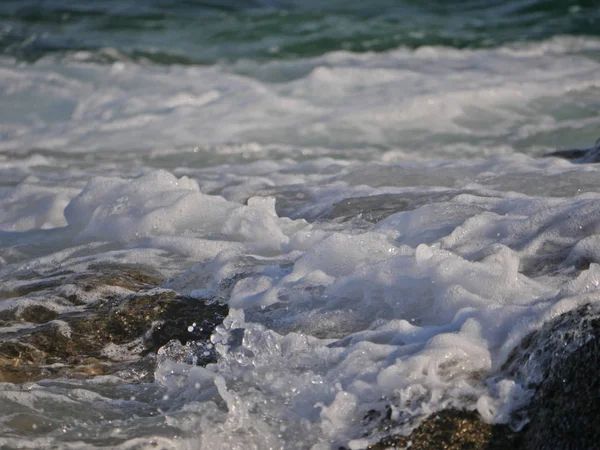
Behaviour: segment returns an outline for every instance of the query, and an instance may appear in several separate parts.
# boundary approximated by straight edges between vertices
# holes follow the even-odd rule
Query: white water
[[[230,66],[156,68],[120,63],[105,67],[84,62],[84,53],[68,61],[43,60],[33,65],[1,63],[0,280],[8,289],[19,283],[12,275],[35,269],[40,275],[61,268],[80,269],[93,260],[148,264],[171,278],[164,286],[199,297],[218,292],[221,282],[243,273],[227,300],[232,312],[212,338],[221,359],[205,368],[183,365],[161,352],[153,384],[110,376],[84,381],[62,380],[0,386],[0,442],[4,446],[86,448],[92,445],[173,448],[362,448],[378,439],[361,420],[369,410],[391,406],[393,419],[401,421],[450,406],[477,409],[487,422],[508,422],[510,410],[527,400],[527,391],[499,369],[519,340],[547,320],[584,303],[598,301],[599,265],[600,171],[593,165],[577,166],[565,161],[532,157],[554,148],[592,145],[600,131],[599,41],[560,38],[522,48],[468,51],[435,48],[362,55],[335,53],[316,59]],[[63,312],[65,305],[32,294],[0,304],[1,309],[38,301]],[[370,197],[359,212],[350,199]],[[382,213],[377,224],[364,220],[363,215]],[[390,202],[399,212],[383,215]]]

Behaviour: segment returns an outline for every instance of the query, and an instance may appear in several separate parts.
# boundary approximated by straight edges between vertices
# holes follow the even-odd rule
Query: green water
[[[0,53],[28,61],[34,61],[49,54],[68,55],[81,50],[91,52],[93,60],[110,62],[119,59],[131,59],[162,64],[208,64],[248,59],[261,61],[315,56],[338,50],[357,52],[381,52],[402,46],[413,48],[426,45],[439,45],[460,48],[479,48],[500,46],[509,43],[543,40],[556,35],[600,36],[600,7],[597,1],[519,0],[506,1],[378,0],[367,2],[355,1],[246,0],[204,1],[182,0],[108,0],[85,1],[64,0],[3,0],[0,4]]]

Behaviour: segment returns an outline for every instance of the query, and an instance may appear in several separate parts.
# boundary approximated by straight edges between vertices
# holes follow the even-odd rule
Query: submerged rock
[[[86,271],[78,272],[61,270],[48,273],[39,273],[34,270],[25,270],[13,274],[11,282],[0,285],[0,300],[13,299],[37,293],[43,293],[50,294],[68,286],[76,288],[71,294],[60,293],[70,302],[76,304],[82,304],[86,302],[80,296],[108,287],[119,288],[134,292],[159,285],[164,281],[164,277],[152,269],[125,264],[94,263],[87,266]],[[2,312],[6,315],[6,311]]]
[[[78,293],[98,290],[100,295],[107,286],[118,286],[121,290],[108,290],[109,294],[65,313],[60,313],[39,304],[3,311],[3,326],[12,328],[0,334],[0,382],[22,382],[60,376],[76,377],[94,375],[110,372],[124,362],[133,361],[150,353],[156,353],[160,347],[175,339],[185,345],[189,341],[207,342],[214,329],[227,314],[227,307],[217,303],[210,304],[205,300],[179,295],[174,291],[154,288],[147,283],[157,280],[145,274],[129,268],[121,273],[106,272],[72,275],[63,280],[75,287],[68,290],[68,300],[77,305],[82,299],[78,297]],[[207,355],[198,362],[204,364],[212,361],[215,355]]]
[[[410,192],[399,194],[383,194],[364,197],[356,197],[345,199],[333,205],[331,212],[319,219],[337,219],[343,221],[347,221],[357,217],[360,217],[370,223],[376,223],[395,213],[412,210],[417,208],[426,204],[449,201],[456,196],[460,192],[448,190],[448,191],[425,193],[414,193]]]

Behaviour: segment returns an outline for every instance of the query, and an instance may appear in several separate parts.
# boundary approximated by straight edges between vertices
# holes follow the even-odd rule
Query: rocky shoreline
[[[368,450],[398,449],[425,450],[470,450],[474,449],[497,450],[574,450],[598,448],[600,440],[600,430],[597,425],[600,420],[600,341],[600,307],[588,304],[566,313],[545,324],[541,329],[530,334],[513,352],[504,369],[515,378],[523,382],[533,393],[530,402],[520,410],[513,413],[526,418],[527,424],[516,433],[507,425],[485,423],[475,411],[445,410],[433,414],[424,419],[409,436],[390,435],[367,447]],[[380,420],[380,428],[394,428],[388,416]]]
[[[70,311],[61,313],[35,302],[15,303],[15,308],[4,309],[0,314],[1,325],[6,331],[0,336],[0,382],[20,383],[60,377],[81,378],[121,372],[134,366],[152,376],[151,361],[159,351],[177,356],[182,347],[186,350],[180,361],[200,365],[215,361],[216,355],[210,343],[210,335],[228,313],[227,305],[178,294],[174,291],[157,287],[165,280],[154,273],[126,266],[96,265],[81,273],[59,273],[30,283],[24,281],[11,290],[5,288],[0,294],[4,300],[47,293],[62,295],[64,302],[71,305]],[[600,323],[600,308],[588,304],[558,317],[531,334],[515,349],[502,370],[533,392],[531,402],[515,414],[527,418],[528,423],[517,433],[505,424],[486,424],[476,412],[451,409],[440,411],[424,418],[409,436],[393,434],[397,426],[386,411],[371,411],[364,421],[375,423],[379,441],[367,447],[371,450],[412,448],[440,450],[497,449],[537,450],[594,448],[600,437],[600,431],[596,425],[600,419]]]

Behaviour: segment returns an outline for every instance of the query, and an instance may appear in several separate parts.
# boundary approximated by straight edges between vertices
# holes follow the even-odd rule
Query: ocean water
[[[200,298],[217,294],[224,280],[236,280],[224,298],[231,312],[212,337],[219,360],[205,367],[184,364],[164,353],[144,379],[118,375],[0,384],[0,445],[4,448],[114,448],[297,449],[364,448],[382,437],[362,420],[370,410],[390,411],[399,432],[409,432],[415,418],[449,407],[476,409],[487,422],[522,426],[510,413],[528,401],[527,379],[516,379],[501,368],[524,336],[563,312],[600,299],[600,169],[542,155],[556,149],[590,147],[600,135],[600,9],[594,1],[509,0],[470,1],[125,0],[5,0],[0,3],[0,282],[7,290],[19,284],[15,274],[32,273],[40,277],[59,270],[79,270],[99,261],[151,267],[168,278],[163,287]],[[0,302],[1,311],[38,301],[62,314],[81,308],[27,294]]]

